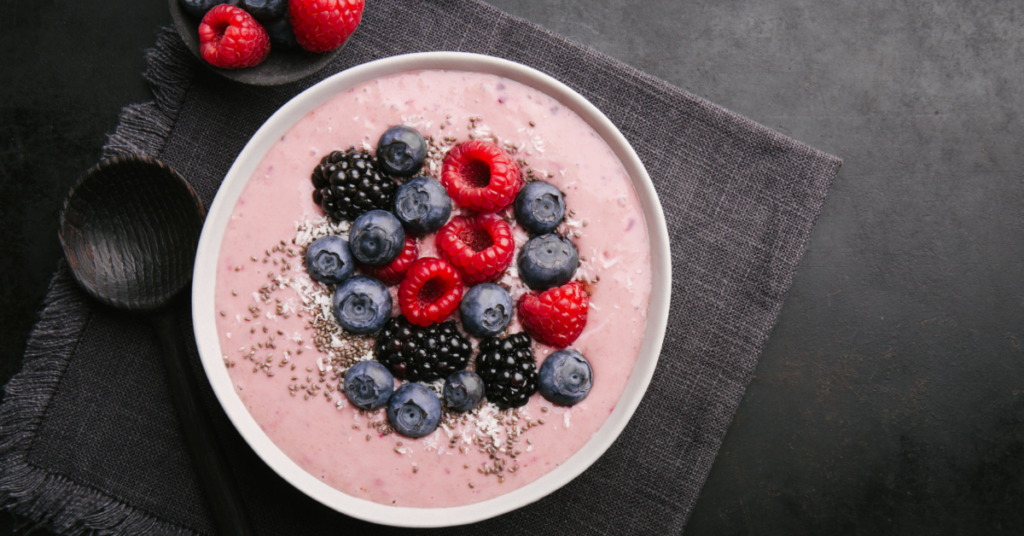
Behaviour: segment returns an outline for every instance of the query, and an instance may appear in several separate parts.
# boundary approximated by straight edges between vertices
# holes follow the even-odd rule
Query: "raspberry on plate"
[[[589,296],[580,284],[574,281],[563,286],[550,289],[539,294],[525,294],[520,298],[518,310],[520,322],[524,330],[539,341],[554,347],[565,348],[578,338],[586,324],[589,301]]]
[[[402,280],[414,261],[418,258],[419,250],[417,242],[414,237],[407,237],[405,241],[404,247],[398,257],[389,264],[377,267],[365,265],[361,266],[362,270],[368,275],[372,276],[389,286],[397,284]]]
[[[493,143],[477,140],[463,143],[453,148],[446,156],[442,165],[441,181],[456,204],[471,209],[483,212],[494,212],[504,208],[513,202],[522,185],[518,166],[506,152]]]
[[[442,227],[436,237],[436,243],[442,257],[458,269],[468,283],[476,283],[492,281],[501,275],[512,261],[514,246],[511,226],[503,219],[495,214],[480,214],[474,217],[456,217]]]
[[[241,9],[227,4],[222,4],[209,10],[203,18],[198,30],[200,41],[200,51],[204,60],[217,67],[228,69],[251,67],[260,64],[266,57],[270,49],[269,37],[266,31],[252,16]]]
[[[289,13],[293,30],[300,46],[306,50],[319,53],[333,50],[342,45],[355,30],[360,22],[364,7],[364,0],[289,0]]]
[[[413,263],[399,287],[398,298],[402,313],[411,324],[424,327],[445,320],[459,304],[463,293],[463,281],[457,270],[444,260],[436,258],[421,258]]]

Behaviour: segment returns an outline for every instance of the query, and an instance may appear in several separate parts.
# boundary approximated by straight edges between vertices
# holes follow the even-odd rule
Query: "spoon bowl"
[[[112,307],[141,312],[154,311],[165,305],[190,283],[198,240],[206,214],[201,200],[181,176],[165,164],[146,157],[126,156],[104,160],[86,172],[72,189],[65,201],[60,221],[59,236],[66,257],[79,284],[94,298]]]
[[[190,451],[200,485],[204,490],[218,534],[226,536],[250,536],[253,531],[211,422],[199,397],[199,384],[187,361],[188,357],[171,302],[190,283],[197,247],[205,216],[202,202],[184,178],[166,165],[154,159],[137,156],[123,156],[104,160],[86,172],[68,194],[60,217],[59,238],[75,279],[90,296],[109,306],[135,312],[148,313],[159,339],[169,391],[182,426],[183,437]]]

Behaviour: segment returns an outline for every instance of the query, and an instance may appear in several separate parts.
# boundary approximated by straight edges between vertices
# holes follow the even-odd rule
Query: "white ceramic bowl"
[[[207,217],[198,248],[193,281],[193,317],[198,348],[206,374],[217,397],[231,421],[255,452],[278,474],[307,495],[344,514],[375,523],[407,527],[438,527],[471,523],[499,515],[539,500],[569,482],[593,464],[621,433],[640,402],[653,375],[665,333],[669,309],[671,282],[669,242],[664,216],[653,185],[638,156],[617,128],[593,104],[559,81],[532,68],[498,58],[467,53],[435,52],[396,56],[360,65],[335,75],[306,90],[284,105],[259,129],[238,156],[220,188]],[[357,498],[330,487],[288,458],[265,434],[237,396],[224,364],[217,331],[214,298],[216,265],[225,229],[241,192],[266,152],[295,122],[338,93],[370,80],[401,73],[431,69],[479,72],[502,76],[542,91],[576,112],[605,140],[625,167],[642,205],[647,224],[651,248],[652,288],[645,334],[638,359],[618,405],[592,439],[562,465],[528,485],[493,499],[463,506],[443,508],[394,507]]]

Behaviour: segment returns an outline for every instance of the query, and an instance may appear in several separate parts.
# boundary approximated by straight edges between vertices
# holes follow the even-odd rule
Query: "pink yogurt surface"
[[[621,396],[637,358],[644,332],[651,285],[649,241],[641,206],[624,169],[609,147],[582,119],[555,100],[520,83],[492,75],[445,71],[424,71],[377,79],[339,94],[298,121],[265,155],[236,204],[219,253],[215,301],[222,354],[237,365],[228,369],[239,397],[270,439],[301,468],[346,494],[384,504],[409,507],[452,507],[486,500],[522,487],[556,468],[582,447],[604,423]],[[520,435],[517,472],[506,472],[504,482],[477,472],[490,458],[474,448],[452,449],[444,429],[415,441],[395,434],[381,436],[366,423],[386,417],[361,414],[338,392],[330,402],[323,397],[290,396],[288,384],[317,380],[317,358],[322,356],[310,341],[305,318],[293,314],[286,318],[259,302],[257,291],[280,266],[261,262],[267,250],[296,236],[296,222],[324,217],[312,200],[311,171],[328,152],[353,146],[373,149],[381,133],[394,124],[405,124],[436,138],[453,135],[460,141],[492,135],[521,147],[516,155],[565,193],[567,208],[575,213],[566,221],[583,261],[577,275],[593,280],[587,326],[572,346],[589,358],[595,376],[590,396],[572,408],[557,407],[536,394],[521,412],[524,418],[546,421]],[[253,371],[253,362],[241,359],[251,346],[269,339],[263,328],[276,337],[274,348],[258,348],[257,358],[274,356],[273,376]],[[282,289],[274,295],[287,303],[299,303],[293,289]],[[537,367],[554,349],[536,345]],[[296,368],[277,366],[285,349]],[[304,273],[300,257],[293,258],[291,274]],[[421,254],[433,255],[432,239],[421,245]],[[258,303],[262,310],[254,316],[248,307]],[[526,237],[519,231],[518,246]]]

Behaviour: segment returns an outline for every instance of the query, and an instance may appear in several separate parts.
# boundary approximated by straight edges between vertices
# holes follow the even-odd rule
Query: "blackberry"
[[[454,321],[449,321],[427,327],[421,327],[410,324],[404,316],[398,316],[389,320],[378,337],[375,352],[376,359],[389,368],[396,377],[410,381],[431,381],[448,376],[454,372],[465,368],[472,351],[469,341],[458,332]]]
[[[538,374],[530,336],[525,333],[518,333],[502,339],[494,337],[483,340],[479,346],[480,352],[476,359],[476,373],[484,380],[487,400],[504,409],[524,406],[538,389]]]
[[[378,169],[376,157],[366,151],[357,151],[354,147],[344,151],[333,151],[322,159],[319,165],[315,167],[311,177],[314,186],[313,199],[332,219],[351,221],[363,213],[373,209],[391,210],[397,183]]]

